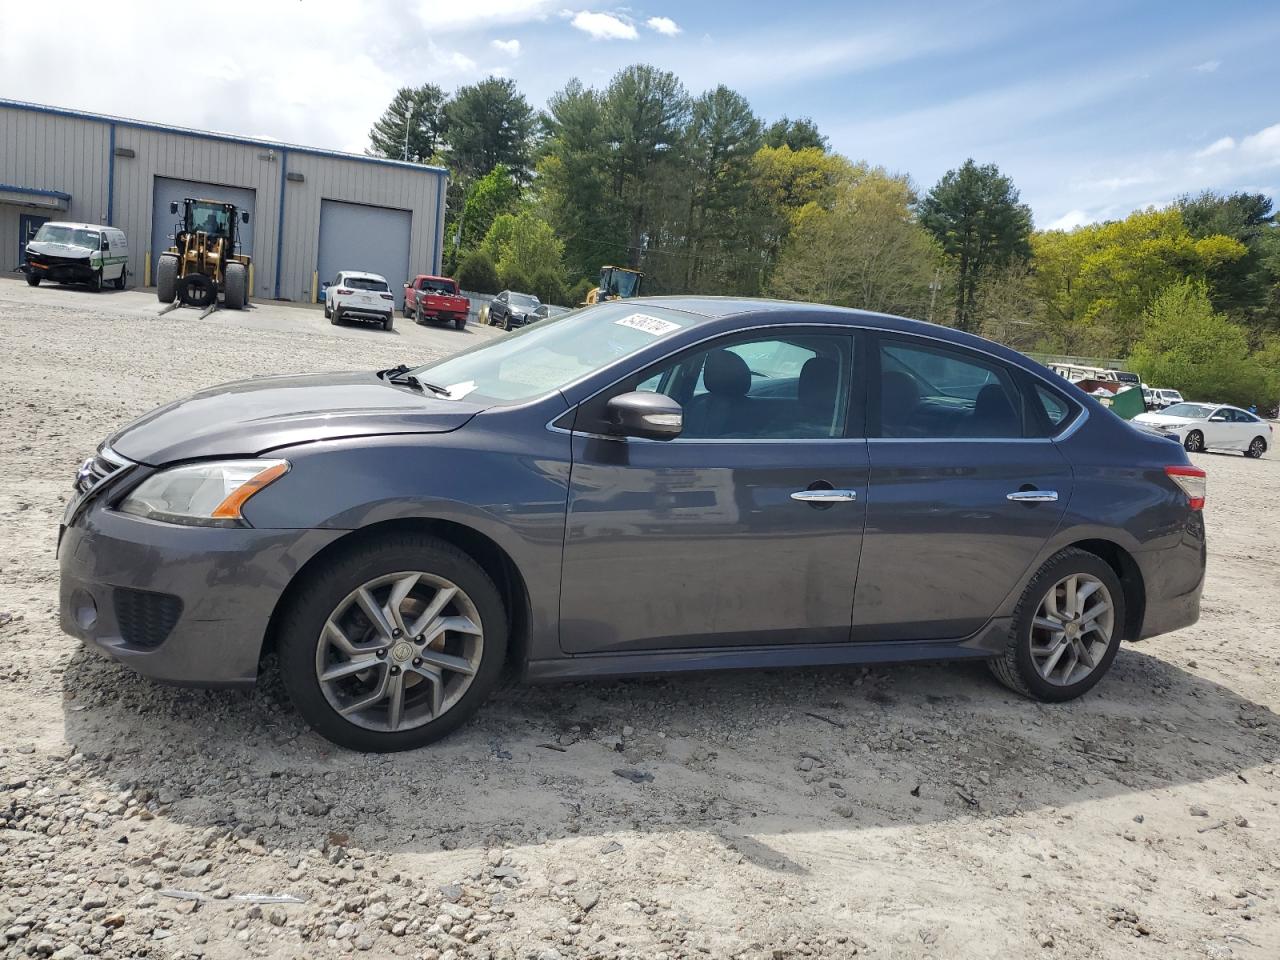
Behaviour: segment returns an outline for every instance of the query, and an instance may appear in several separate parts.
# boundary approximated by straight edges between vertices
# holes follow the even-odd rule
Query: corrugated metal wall
[[[379,162],[275,145],[238,141],[91,115],[71,115],[0,100],[0,184],[70,192],[70,210],[52,217],[106,224],[110,203],[112,224],[124,230],[129,240],[131,284],[142,282],[151,244],[155,176],[184,179],[251,189],[256,193],[254,232],[254,297],[308,300],[317,263],[321,199],[330,199],[411,210],[412,218],[410,261],[414,270],[438,272],[442,252],[445,177],[434,169]],[[32,210],[5,203],[0,196],[0,272],[11,272],[18,263],[18,215]],[[108,187],[113,126],[116,153],[132,149],[134,157],[115,156],[113,190]],[[286,173],[301,174],[302,182],[286,180]],[[281,187],[285,188],[283,217],[280,209]],[[282,267],[277,275],[277,251]]]

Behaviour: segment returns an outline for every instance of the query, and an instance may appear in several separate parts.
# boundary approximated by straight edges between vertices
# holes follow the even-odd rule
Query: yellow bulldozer
[[[588,292],[584,305],[614,300],[631,298],[639,296],[643,274],[635,269],[606,265],[601,270],[599,285]]]
[[[239,224],[249,222],[249,214],[232,204],[214,200],[186,198],[181,205],[182,220],[175,225],[174,246],[159,256],[156,271],[157,295],[161,303],[171,304],[176,300],[186,305],[198,307],[215,307],[220,293],[227,309],[242,309],[248,302],[250,257],[239,253]],[[171,216],[179,213],[180,205],[175,201],[170,203]]]

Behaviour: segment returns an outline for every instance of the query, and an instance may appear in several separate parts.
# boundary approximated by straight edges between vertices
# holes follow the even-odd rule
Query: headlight
[[[149,519],[183,525],[227,527],[249,526],[240,510],[252,496],[289,471],[290,464],[285,460],[252,459],[196,463],[163,470],[140,484],[118,508],[122,512]]]

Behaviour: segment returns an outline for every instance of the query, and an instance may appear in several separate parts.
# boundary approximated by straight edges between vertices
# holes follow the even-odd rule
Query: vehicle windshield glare
[[[191,229],[213,235],[228,236],[229,213],[222,205],[210,203],[193,203],[191,209]]]
[[[1172,405],[1163,411],[1164,415],[1194,419],[1206,419],[1211,413],[1214,408],[1206,405],[1186,402]]]
[[[97,249],[100,243],[100,235],[98,231],[61,225],[43,224],[34,237],[33,242],[61,244]]]
[[[523,328],[518,332],[411,371],[416,377],[449,389],[449,400],[467,397],[503,403],[515,403],[549,393],[636,352],[696,322],[698,316],[646,304],[641,308],[621,302],[612,302],[564,314]]]
[[[388,291],[389,287],[385,281],[371,278],[353,277],[348,277],[343,280],[343,284],[348,288],[367,291],[382,292]]]

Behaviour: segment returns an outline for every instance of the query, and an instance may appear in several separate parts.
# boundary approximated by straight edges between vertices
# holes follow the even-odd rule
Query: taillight
[[[353,292],[353,290],[344,288],[340,288],[336,290],[336,294],[343,295],[351,295]]]
[[[389,293],[381,293],[380,297],[385,300],[394,300],[394,296]]]
[[[1178,465],[1165,467],[1165,472],[1183,491],[1187,495],[1190,509],[1195,510],[1202,510],[1205,504],[1206,492],[1206,472],[1199,467]]]

